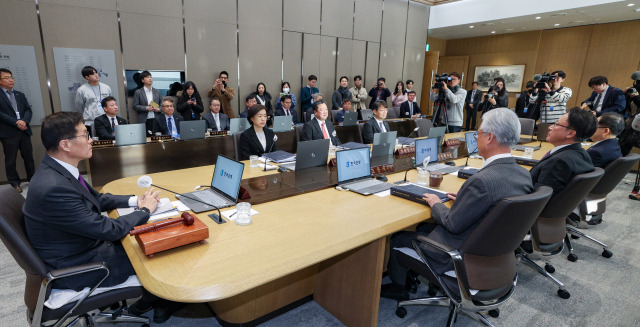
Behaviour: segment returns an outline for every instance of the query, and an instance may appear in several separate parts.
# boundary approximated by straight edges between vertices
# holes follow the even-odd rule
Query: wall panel
[[[367,55],[366,60],[365,75],[364,77],[365,81],[364,85],[367,89],[371,89],[376,82],[379,76],[378,71],[379,61],[380,43],[372,42],[367,42]]]
[[[380,38],[382,19],[383,0],[355,0],[355,6],[353,34],[353,39],[376,42],[380,42]]]
[[[172,0],[121,0],[119,3],[120,11],[122,12],[135,13],[154,16],[167,17],[182,18],[182,1]],[[162,22],[159,18],[157,22],[158,23]]]
[[[352,44],[351,61],[351,70],[348,75],[350,78],[350,85],[353,86],[353,77],[357,75],[365,76],[363,75],[365,74],[366,58],[367,42],[363,41],[353,40]]]
[[[321,1],[313,0],[283,0],[283,8],[284,12],[283,29],[288,31],[292,31],[308,33],[320,34],[320,13]]]
[[[318,75],[318,81],[316,86],[324,96],[324,100],[330,99],[332,93],[336,88],[336,61],[337,53],[336,42],[337,38],[328,36],[320,36],[320,71]],[[330,104],[328,109],[331,109]]]
[[[429,11],[429,6],[411,1],[409,4],[407,24],[406,38],[403,69],[403,80],[412,79],[414,82],[414,90],[417,96],[416,101],[420,104],[425,57],[425,51],[427,35]]]
[[[197,20],[207,22],[225,23],[229,24],[236,25],[237,21],[236,6],[236,0],[218,0],[214,1],[206,0],[184,0],[185,17],[187,23],[192,20]]]
[[[380,53],[379,75],[385,77],[387,81],[387,86],[390,87],[402,78],[404,59],[404,43],[406,30],[406,26],[408,2],[407,0],[385,0],[384,5]]]
[[[145,14],[125,12],[121,12],[121,20],[123,51],[125,59],[125,69],[177,70],[185,70],[184,49],[184,38],[182,24],[182,18],[161,16]]]
[[[297,49],[302,49],[302,33],[292,32],[284,32],[283,33],[283,50],[284,48],[283,59],[284,63],[283,72],[284,81],[290,82],[290,92],[296,96],[298,102],[296,108],[299,115],[299,119],[302,117],[299,110],[301,107],[299,97],[299,91],[302,86],[306,85],[306,78],[302,79],[302,52]]]
[[[321,34],[324,35],[351,39],[353,30],[353,20],[354,0],[322,0],[322,19]]]
[[[308,75],[314,75],[319,76],[320,72],[320,53],[321,43],[319,35],[309,34],[304,33],[303,36],[303,47],[302,51],[303,57],[303,71],[302,73],[304,77],[302,86],[306,86]]]
[[[336,89],[339,85],[339,79],[341,76],[345,76],[349,77],[349,85],[352,86],[352,80],[351,71],[352,71],[353,43],[355,42],[350,39],[338,38],[337,68],[336,73],[336,83],[334,86]]]

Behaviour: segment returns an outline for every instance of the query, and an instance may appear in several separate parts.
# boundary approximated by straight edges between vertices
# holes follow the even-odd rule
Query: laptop
[[[346,112],[344,116],[344,120],[343,121],[342,126],[353,126],[357,125],[358,121],[358,113],[356,112]]]
[[[441,126],[443,127],[430,127],[428,136],[430,138],[434,138],[439,137],[443,142],[446,131],[446,126]]]
[[[475,136],[478,133],[474,131],[473,132],[469,132],[465,133],[465,141],[467,149],[467,152],[469,156],[474,153],[478,153],[478,149],[477,140]]]
[[[273,132],[286,132],[291,131],[293,123],[292,120],[292,116],[274,116],[274,120],[272,128]]]
[[[319,140],[303,141],[298,142],[296,157],[296,162],[281,164],[280,167],[284,167],[290,170],[294,170],[296,171],[308,168],[322,166],[327,164],[328,155],[330,143],[329,139],[317,139]]]
[[[365,148],[353,149],[337,151],[336,156],[338,179],[338,185],[344,189],[363,195],[369,195],[388,190],[394,185],[392,184],[380,181],[371,177],[371,171],[369,150]]]
[[[417,139],[415,142],[415,167],[424,166],[424,161],[427,157],[431,157],[428,163],[437,162],[438,160],[438,138],[425,138],[421,139]]]
[[[245,118],[231,118],[230,121],[230,125],[229,134],[232,135],[236,133],[241,133],[247,129],[248,129],[250,125],[247,119]]]
[[[116,146],[122,146],[138,144],[146,144],[146,136],[145,123],[142,124],[133,124],[117,125],[115,126]]]
[[[211,184],[211,188],[199,191],[175,195],[177,198],[193,211],[197,213],[216,209],[214,207],[221,208],[229,207],[236,204],[242,178],[244,167],[244,163],[230,159],[222,155],[218,155]]]
[[[372,156],[380,156],[393,155],[395,148],[396,143],[397,131],[390,131],[392,132],[379,133],[375,133],[374,136],[372,151]]]
[[[192,121],[180,121],[180,139],[183,140],[204,139],[206,130],[206,120],[194,120]]]

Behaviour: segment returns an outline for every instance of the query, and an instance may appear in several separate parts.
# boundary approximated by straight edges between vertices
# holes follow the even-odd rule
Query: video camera
[[[544,74],[535,74],[533,78],[533,79],[536,83],[534,87],[540,89],[545,88],[544,82],[545,83],[549,84],[550,81],[554,81],[557,77],[556,75],[552,75],[546,72],[542,73]]]
[[[437,89],[442,90],[442,89],[444,86],[443,82],[444,83],[445,83],[451,80],[451,77],[446,73],[444,73],[440,75],[436,74],[435,77],[435,82],[432,88],[433,89]]]
[[[487,100],[495,97],[495,94],[493,93],[492,92],[497,89],[493,86],[492,85],[484,96],[484,100]]]

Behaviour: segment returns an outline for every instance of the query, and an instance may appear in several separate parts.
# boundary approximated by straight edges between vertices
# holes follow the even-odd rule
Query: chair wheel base
[[[602,256],[606,258],[611,258],[612,256],[612,252],[606,249],[604,249],[602,253]]]
[[[496,318],[498,318],[500,314],[500,310],[498,309],[492,309],[494,310],[489,310],[488,313],[491,317]]]
[[[570,293],[567,291],[563,289],[559,289],[557,292],[558,296],[562,298],[563,299],[569,299],[570,297]]]
[[[427,291],[427,294],[431,297],[435,297],[437,294],[437,289],[432,287],[429,287]]]
[[[567,257],[568,260],[572,262],[574,262],[578,260],[578,259],[577,255],[573,254],[569,254]]]
[[[580,237],[575,235],[571,235],[571,238],[574,239],[579,239]]]
[[[550,264],[546,264],[544,268],[548,273],[553,273],[555,272],[555,268],[551,265]]]
[[[398,317],[400,318],[404,318],[407,314],[407,312],[406,308],[402,307],[398,307],[395,312]]]

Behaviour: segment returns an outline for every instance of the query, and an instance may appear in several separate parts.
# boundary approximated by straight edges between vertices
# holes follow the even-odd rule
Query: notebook
[[[273,128],[271,129],[275,132],[284,132],[291,131],[293,123],[292,120],[292,116],[274,116]]]
[[[204,139],[206,130],[206,120],[194,120],[192,121],[180,121],[180,140]]]
[[[379,133],[375,133],[374,135],[372,151],[372,156],[379,156],[392,155],[395,149],[396,141],[397,131],[389,131],[391,132]]]
[[[284,167],[290,170],[298,170],[315,167],[326,165],[327,163],[329,148],[330,144],[329,139],[317,139],[319,140],[303,141],[298,142],[296,157],[296,161],[292,163],[281,164],[280,167]]]
[[[353,126],[357,124],[358,122],[358,113],[356,112],[346,112],[344,116],[344,120],[343,121],[342,126]]]
[[[337,151],[336,154],[336,163],[338,175],[338,185],[344,189],[363,195],[369,195],[387,190],[391,188],[393,184],[388,183],[377,180],[371,176],[371,171],[369,151],[367,148],[359,148]]]
[[[146,137],[145,124],[127,124],[123,125],[115,125],[116,146],[121,146],[139,144],[146,144]]]

